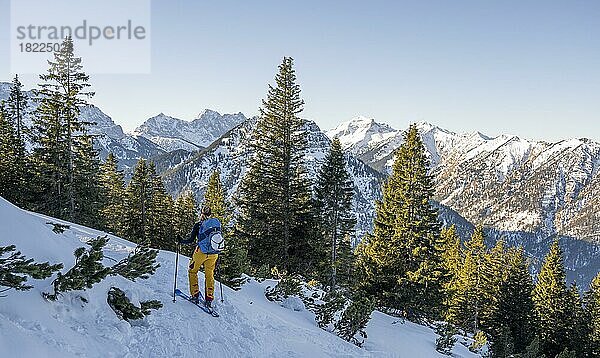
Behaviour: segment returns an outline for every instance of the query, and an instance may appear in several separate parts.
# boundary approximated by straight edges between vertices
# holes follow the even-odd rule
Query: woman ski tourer
[[[200,293],[197,274],[201,266],[204,266],[205,278],[205,284],[204,305],[211,310],[214,297],[214,273],[218,258],[218,255],[223,248],[223,237],[221,234],[221,224],[218,219],[212,217],[211,208],[205,205],[201,211],[200,220],[194,226],[188,240],[179,240],[179,244],[187,244],[197,242],[197,244],[190,261],[188,273],[190,294],[194,303],[201,303],[200,298]]]

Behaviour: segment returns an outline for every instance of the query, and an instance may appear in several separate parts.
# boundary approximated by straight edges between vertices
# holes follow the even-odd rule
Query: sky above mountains
[[[409,122],[423,120],[457,132],[478,130],[491,136],[510,133],[533,139],[556,140],[569,137],[586,137],[600,141],[600,43],[600,4],[596,1],[504,1],[500,2],[462,1],[345,1],[333,2],[222,1],[218,2],[153,0],[152,5],[152,73],[148,75],[93,75],[90,80],[97,94],[92,101],[130,132],[146,119],[161,112],[178,118],[192,119],[205,107],[224,113],[242,112],[248,116],[256,114],[283,56],[294,56],[298,78],[306,104],[303,116],[314,120],[325,130],[360,113],[399,128],[405,128]],[[0,0],[0,48],[9,48],[9,0]],[[0,55],[0,80],[7,81],[12,77],[8,56]],[[24,75],[23,81],[28,89],[39,81],[35,75]]]

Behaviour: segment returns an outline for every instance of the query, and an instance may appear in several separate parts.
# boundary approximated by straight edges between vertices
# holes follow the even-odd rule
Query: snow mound
[[[41,294],[49,291],[52,279],[27,281],[35,287],[27,292],[8,291],[0,300],[0,357],[193,357],[204,356],[229,357],[444,357],[435,351],[435,334],[431,329],[410,323],[399,324],[396,319],[378,312],[374,313],[367,329],[368,339],[362,349],[344,341],[336,336],[317,327],[313,314],[293,299],[282,305],[265,299],[264,292],[267,283],[251,280],[237,292],[223,285],[223,298],[218,289],[215,305],[222,317],[213,318],[184,300],[172,301],[175,253],[161,251],[156,259],[161,266],[150,279],[132,282],[120,277],[109,277],[89,290],[68,292],[54,302],[47,302]],[[22,210],[0,198],[0,246],[15,244],[22,253],[39,261],[64,262],[66,272],[74,263],[73,251],[91,238],[106,235],[103,232]],[[135,302],[153,299],[161,300],[164,307],[142,320],[131,324],[118,318],[107,303],[107,294],[112,286],[121,288]],[[136,245],[109,234],[110,241],[105,249],[106,262],[107,267],[127,255]],[[177,286],[187,291],[187,258],[180,261]],[[474,357],[464,346],[457,345],[454,350],[454,357]],[[54,234],[52,222],[70,226],[61,234]],[[200,275],[200,285],[205,279]]]

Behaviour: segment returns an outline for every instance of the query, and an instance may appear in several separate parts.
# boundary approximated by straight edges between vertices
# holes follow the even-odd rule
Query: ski
[[[193,304],[207,313],[214,317],[219,317],[219,314],[214,309],[210,309],[204,306],[204,301],[202,298],[199,303],[197,303],[193,302],[191,296],[188,295],[184,293],[178,289],[175,289],[175,295],[180,297]]]

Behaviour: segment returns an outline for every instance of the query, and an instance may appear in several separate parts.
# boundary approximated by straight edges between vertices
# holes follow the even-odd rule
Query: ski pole
[[[216,267],[217,269],[217,274],[219,279],[221,298],[221,303],[225,302],[224,301],[223,295],[223,291],[222,280],[220,276],[220,256],[219,254],[217,261]]]
[[[175,293],[177,285],[177,281],[178,265],[179,250],[180,246],[179,243],[177,243],[176,248],[176,253],[175,272],[174,279],[173,298],[173,302],[176,302],[176,297]]]
[[[220,283],[221,299],[221,303],[225,302],[224,301],[223,294],[223,288],[221,280],[218,282]]]

